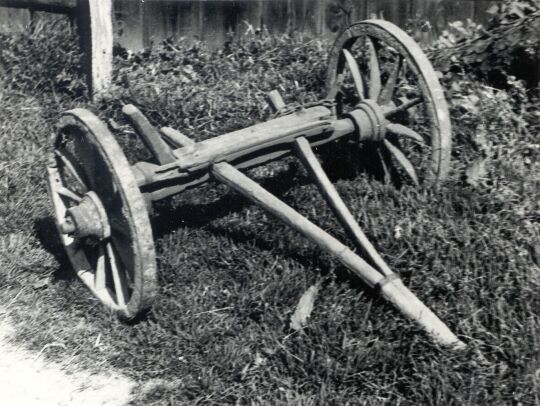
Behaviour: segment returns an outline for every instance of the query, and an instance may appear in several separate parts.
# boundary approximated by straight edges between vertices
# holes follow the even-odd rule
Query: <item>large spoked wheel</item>
[[[348,116],[359,118],[360,139],[374,141],[386,175],[395,171],[408,177],[415,183],[431,183],[445,179],[449,170],[451,147],[451,129],[448,108],[443,92],[431,64],[416,42],[403,31],[391,23],[378,20],[367,20],[352,25],[339,35],[330,56],[327,82],[328,98],[336,101],[336,114],[340,117]],[[363,138],[362,131],[370,134]]]
[[[132,319],[150,307],[156,292],[156,263],[152,232],[144,200],[139,190],[127,160],[119,146],[104,124],[92,113],[83,109],[75,109],[66,113],[60,121],[57,135],[54,141],[54,152],[48,167],[49,189],[54,208],[57,226],[64,246],[76,273],[98,299],[124,319]]]

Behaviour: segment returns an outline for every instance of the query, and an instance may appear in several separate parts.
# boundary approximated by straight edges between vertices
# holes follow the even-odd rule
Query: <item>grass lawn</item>
[[[200,140],[269,117],[263,94],[277,86],[287,99],[313,100],[321,89],[327,49],[326,44],[293,42],[285,46],[277,39],[251,43],[220,56],[177,43],[126,59],[117,57],[114,93],[101,102],[91,103],[81,93],[77,54],[71,50],[75,40],[66,26],[53,34],[44,29],[17,39],[1,35],[0,50],[5,61],[0,87],[0,310],[15,323],[18,340],[36,351],[47,346],[43,355],[93,371],[105,366],[116,368],[141,384],[134,394],[133,405],[201,404],[366,405],[531,405],[540,403],[540,173],[539,114],[518,85],[501,92],[481,83],[463,81],[460,89],[453,88],[451,107],[454,129],[453,172],[437,191],[403,183],[399,188],[349,164],[335,182],[371,241],[406,284],[467,343],[467,350],[456,353],[439,348],[419,329],[305,239],[225,187],[211,184],[159,205],[152,216],[159,271],[159,296],[149,316],[137,324],[124,324],[106,310],[74,276],[61,248],[47,195],[45,170],[51,135],[62,111],[81,106],[121,125],[120,105],[135,101],[156,125],[171,125]],[[299,164],[292,160],[252,174],[275,194],[345,241],[345,236]],[[289,320],[301,295],[313,284],[321,284],[307,327],[297,332],[289,329]],[[128,133],[122,136],[130,155],[140,153]],[[482,166],[482,176],[471,182],[473,165]]]

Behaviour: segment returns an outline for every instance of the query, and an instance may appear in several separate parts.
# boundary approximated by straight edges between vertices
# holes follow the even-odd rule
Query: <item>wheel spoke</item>
[[[387,118],[404,111],[416,105],[420,104],[423,100],[420,96],[410,100],[392,109],[385,112],[384,115]]]
[[[377,55],[377,50],[375,44],[371,38],[367,36],[367,41],[369,45],[369,63],[370,73],[369,94],[369,98],[376,101],[381,91],[381,75],[379,63]]]
[[[398,55],[396,61],[392,67],[390,74],[383,89],[380,94],[378,99],[378,103],[382,105],[388,104],[391,100],[392,96],[394,92],[401,67],[403,59],[402,55]]]
[[[391,180],[391,175],[390,171],[386,162],[386,159],[382,152],[380,148],[377,148],[377,153],[381,162],[381,166],[382,166],[384,174],[384,180],[385,184],[389,184]]]
[[[95,273],[94,280],[96,292],[101,290],[106,289],[106,271],[105,254],[103,248],[104,247],[100,247],[99,252],[99,256],[97,260]]]
[[[70,174],[77,182],[82,189],[83,194],[88,191],[88,187],[79,174],[75,168],[72,160],[66,155],[70,155],[68,151],[60,151],[58,148],[55,152],[55,155],[59,157],[63,165],[68,171]]]
[[[387,140],[384,140],[384,144],[388,150],[409,176],[417,186],[419,183],[418,178],[415,170],[412,164],[406,157],[400,149],[399,149]]]
[[[423,137],[415,131],[401,124],[395,123],[391,123],[386,126],[386,130],[391,133],[400,136],[406,137],[411,139],[422,145],[425,145],[425,141]]]
[[[106,245],[107,253],[109,258],[109,262],[113,278],[117,302],[121,306],[125,306],[127,295],[128,297],[127,287],[125,283],[125,279],[122,275],[117,263],[116,256],[111,242],[107,242]]]
[[[360,70],[356,61],[352,54],[346,49],[343,49],[342,51],[345,57],[355,84],[359,99],[362,100],[364,99],[364,86]]]
[[[339,73],[341,74],[338,74],[334,83],[327,96],[327,99],[332,100],[334,100],[341,89],[343,83],[343,79],[344,77],[343,73]]]
[[[122,218],[114,214],[109,217],[109,222],[111,229],[111,238],[120,261],[126,270],[126,275],[130,281],[134,281],[134,277],[130,272],[135,265],[132,251],[131,242],[133,237],[128,224],[124,222]]]

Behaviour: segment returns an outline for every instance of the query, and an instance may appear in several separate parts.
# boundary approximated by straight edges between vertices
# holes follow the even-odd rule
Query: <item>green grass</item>
[[[116,60],[115,94],[95,105],[78,95],[75,55],[68,59],[59,52],[69,46],[65,33],[47,39],[51,48],[58,41],[59,56],[45,55],[56,73],[47,83],[32,79],[44,73],[13,57],[0,94],[0,297],[5,315],[15,323],[19,342],[37,350],[52,342],[64,347],[49,346],[43,353],[52,359],[96,371],[107,364],[142,383],[134,393],[133,405],[169,404],[422,405],[539,404],[540,271],[531,251],[540,242],[538,116],[532,109],[519,111],[508,93],[491,91],[494,96],[481,98],[476,112],[460,108],[460,101],[471,94],[454,95],[453,109],[455,145],[452,177],[437,190],[389,185],[362,171],[337,180],[337,186],[371,240],[406,284],[468,344],[466,352],[455,353],[436,347],[424,333],[309,242],[223,186],[208,185],[159,206],[152,219],[159,267],[159,296],[147,319],[133,325],[123,324],[101,306],[71,273],[54,227],[44,173],[51,134],[62,111],[79,105],[122,123],[118,106],[134,100],[156,125],[171,125],[201,139],[269,117],[263,95],[278,82],[285,97],[316,96],[324,69],[325,46],[268,38],[256,56],[239,48],[216,64],[210,54],[185,48],[159,50],[131,60]],[[259,179],[274,193],[340,238],[345,237],[300,166],[292,161],[274,168],[271,175]],[[462,181],[467,166],[480,155],[473,142],[480,121],[488,124],[489,159],[485,178],[475,188]],[[311,317],[303,332],[289,330],[289,320],[302,293],[315,282],[322,285]],[[161,67],[180,57],[199,75],[191,83]],[[30,58],[38,58],[38,51],[32,43],[16,51]],[[3,49],[15,52],[11,38],[3,37]],[[481,84],[473,83],[471,91],[491,92]],[[130,133],[117,134],[129,145]],[[167,79],[167,88],[156,90]],[[396,226],[403,235],[396,239]]]

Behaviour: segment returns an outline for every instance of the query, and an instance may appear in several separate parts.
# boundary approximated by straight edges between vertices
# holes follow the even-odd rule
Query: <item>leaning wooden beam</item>
[[[34,11],[42,11],[56,13],[69,13],[74,12],[77,5],[77,0],[0,0],[0,7],[18,8],[22,8],[27,9]]]
[[[212,173],[215,178],[227,185],[262,207],[331,254],[356,275],[372,287],[379,287],[384,297],[398,308],[402,313],[422,326],[427,333],[439,344],[462,350],[465,346],[439,318],[412,293],[403,284],[395,274],[384,276],[376,270],[351,250],[336,239],[314,224],[245,175],[229,164],[223,162],[212,165]]]
[[[136,106],[129,104],[123,107],[122,111],[128,120],[130,122],[145,145],[150,151],[159,164],[164,165],[175,161],[175,157],[172,152],[171,148],[165,143],[157,129],[155,129],[149,121]]]
[[[293,228],[314,242],[326,251],[335,256],[340,262],[359,276],[369,285],[373,288],[383,280],[383,276],[366,262],[346,246],[314,224],[245,175],[229,164],[223,163],[213,164],[212,173],[220,182],[224,183],[262,207]]]
[[[367,238],[356,221],[354,217],[331,182],[314,153],[308,140],[303,137],[298,137],[295,142],[295,146],[299,157],[306,167],[310,174],[317,184],[322,194],[332,209],[335,214],[355,243],[376,266],[385,275],[391,275],[393,272]]]

